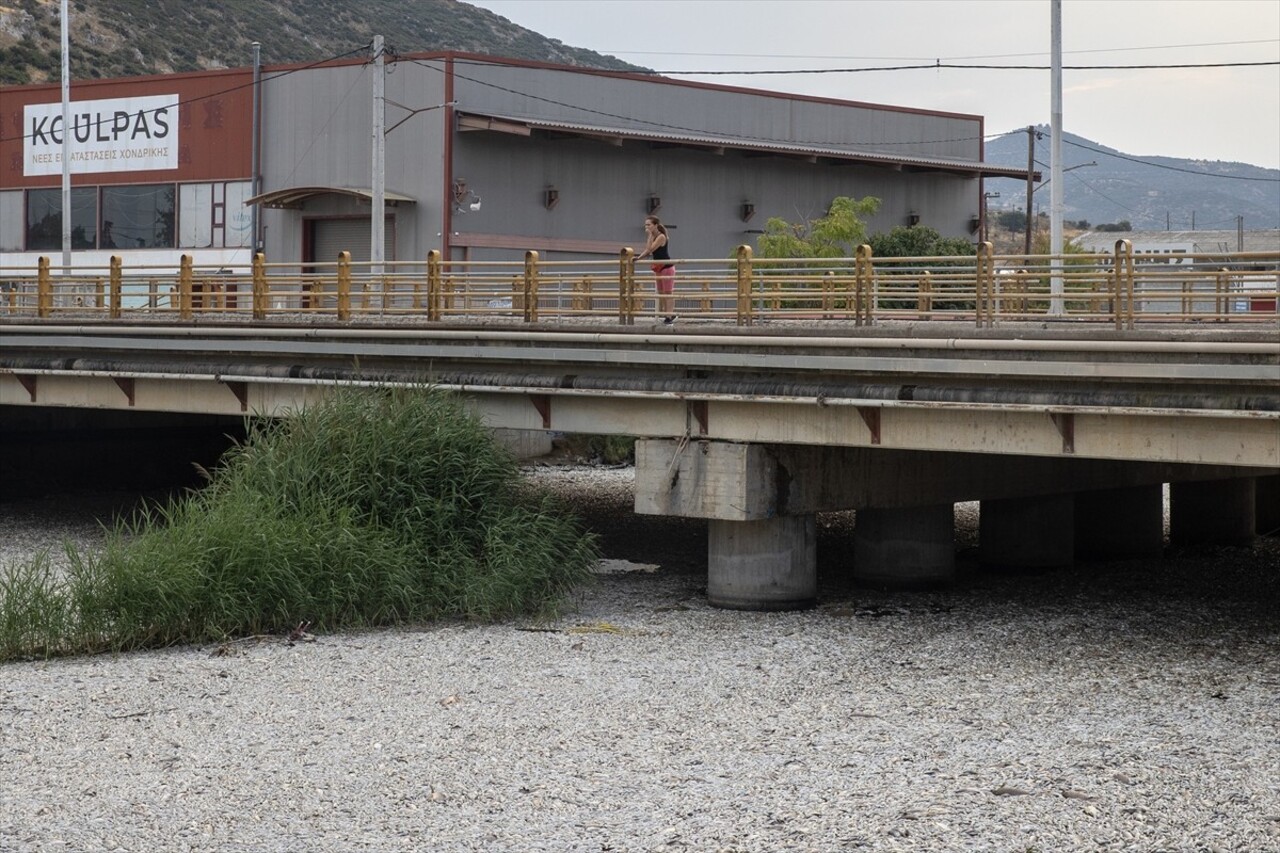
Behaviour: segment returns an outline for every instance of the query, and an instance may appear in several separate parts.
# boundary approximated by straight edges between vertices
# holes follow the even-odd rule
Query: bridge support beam
[[[1159,483],[1135,487],[1086,491],[1076,493],[1074,507],[1075,553],[1078,558],[1104,560],[1155,557],[1163,552],[1164,526],[1163,485]]]
[[[938,504],[932,506],[895,509],[863,509],[857,511],[855,533],[854,579],[859,583],[884,588],[913,589],[945,586],[955,578],[954,534],[954,505]]]
[[[811,606],[816,598],[817,584],[816,557],[816,523],[814,514],[750,521],[709,521],[708,526],[708,601],[713,606],[730,609],[765,611],[792,610]]]
[[[1179,546],[1221,545],[1249,545],[1254,538],[1256,521],[1256,478],[1237,478],[1199,482],[1175,482],[1170,485],[1170,543]]]
[[[1074,497],[1071,493],[1016,499],[983,500],[980,507],[979,526],[979,558],[982,563],[999,568],[1032,570],[1068,566],[1074,561]]]

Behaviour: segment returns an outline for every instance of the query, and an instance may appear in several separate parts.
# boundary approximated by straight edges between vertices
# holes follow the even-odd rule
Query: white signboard
[[[70,172],[75,173],[113,172],[174,169],[178,168],[178,95],[166,95],[71,102],[69,106],[71,130],[70,153]],[[60,103],[27,105],[24,110],[24,176],[62,174],[63,110]]]

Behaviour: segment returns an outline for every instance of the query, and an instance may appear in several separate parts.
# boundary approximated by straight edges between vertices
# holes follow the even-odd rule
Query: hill
[[[71,0],[71,78],[80,79],[181,72],[252,64],[252,41],[260,42],[263,63],[312,62],[358,50],[376,34],[382,34],[390,51],[400,53],[452,50],[615,70],[647,71],[610,56],[569,46],[519,26],[487,10],[451,0],[207,0]],[[59,79],[60,57],[59,0],[0,0],[0,84],[37,83]]]
[[[1136,230],[1236,229],[1237,216],[1243,216],[1245,229],[1280,229],[1280,171],[1241,163],[1173,158],[1153,155],[1133,155],[1063,131],[1063,159],[1065,168],[1096,161],[1096,166],[1083,167],[1064,173],[1064,221],[1085,220],[1093,225],[1129,221]],[[987,143],[986,160],[999,165],[1025,167],[1027,162],[1027,132],[1019,129]],[[1045,180],[1033,192],[1035,210],[1048,215],[1050,201],[1049,180],[1050,128],[1041,125],[1034,156]],[[1008,179],[987,179],[987,192],[1000,192],[1000,199],[990,201],[990,211],[1025,209],[1025,183]]]

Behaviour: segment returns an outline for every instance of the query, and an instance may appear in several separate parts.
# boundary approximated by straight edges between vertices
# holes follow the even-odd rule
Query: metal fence
[[[744,245],[730,258],[677,260],[676,312],[689,319],[747,325],[766,320],[843,321],[862,326],[890,320],[969,322],[984,328],[1004,322],[1059,320],[1112,325],[1119,330],[1163,322],[1276,323],[1280,318],[1280,252],[1185,254],[1176,258],[1137,256],[1123,239],[1111,253],[1000,257],[984,242],[973,256],[877,258],[863,245],[853,258],[759,259]],[[430,322],[476,320],[519,322],[609,320],[626,326],[655,317],[658,307],[647,264],[637,265],[632,249],[623,249],[614,260],[546,261],[530,250],[522,262],[445,261],[433,250],[424,262],[355,263],[345,251],[334,263],[272,264],[259,254],[251,265],[198,270],[186,255],[179,268],[139,265],[125,268],[117,257],[106,267],[58,267],[45,257],[33,268],[0,268],[0,316],[116,319],[221,317],[279,321],[311,317],[345,321],[396,316]]]

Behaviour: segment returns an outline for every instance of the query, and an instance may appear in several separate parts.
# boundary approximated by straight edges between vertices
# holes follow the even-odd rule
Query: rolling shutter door
[[[313,238],[313,260],[320,263],[336,263],[340,251],[349,251],[353,262],[368,262],[370,258],[370,219],[354,219],[315,220]],[[384,260],[394,260],[394,220],[388,217],[385,227],[384,242]]]

